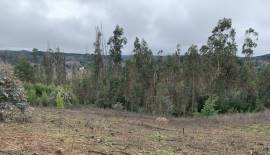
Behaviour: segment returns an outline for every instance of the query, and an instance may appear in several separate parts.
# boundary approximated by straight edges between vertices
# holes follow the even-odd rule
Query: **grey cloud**
[[[180,43],[185,50],[192,44],[201,45],[205,43],[212,29],[220,18],[229,17],[233,19],[233,25],[236,29],[237,33],[237,41],[240,48],[243,38],[245,29],[252,27],[256,29],[259,33],[259,45],[256,51],[256,55],[269,53],[270,49],[270,29],[269,12],[270,1],[266,0],[237,0],[239,1],[231,0],[165,0],[101,0],[34,0],[2,0],[0,3],[0,48],[26,48],[30,49],[34,47],[41,49],[46,49],[48,40],[52,48],[60,47],[66,52],[78,52],[82,53],[93,50],[93,43],[95,36],[95,26],[102,25],[105,38],[110,36],[116,24],[121,25],[125,30],[125,34],[128,39],[128,44],[125,48],[124,54],[130,54],[132,50],[133,42],[136,36],[143,38],[147,41],[154,52],[162,49],[167,53],[172,53],[177,43]]]

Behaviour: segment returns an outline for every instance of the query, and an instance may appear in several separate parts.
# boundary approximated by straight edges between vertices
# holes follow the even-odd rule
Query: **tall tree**
[[[54,64],[53,51],[52,49],[48,49],[48,51],[46,51],[43,55],[43,60],[42,65],[43,67],[45,80],[44,80],[46,84],[50,84],[52,83],[54,78],[53,79],[54,75]]]
[[[186,109],[187,105],[184,99],[186,95],[186,91],[183,85],[183,78],[184,80],[183,71],[183,61],[181,61],[181,48],[180,44],[177,44],[175,52],[172,56],[170,55],[167,56],[166,63],[166,68],[163,72],[163,79],[165,79],[169,95],[173,105],[174,111],[173,109],[173,114],[177,116],[186,114]]]
[[[55,70],[56,77],[55,82],[57,85],[64,84],[66,81],[66,62],[64,53],[60,51],[60,48],[57,48],[55,53],[53,53],[54,56]]]
[[[154,84],[153,77],[155,73],[154,70],[154,62],[153,55],[151,49],[149,49],[147,42],[144,40],[141,41],[137,38],[136,37],[134,44],[134,51],[133,49],[135,63],[137,72],[138,72],[138,79],[141,84],[142,84],[143,92],[143,96],[141,96],[141,102],[146,110],[150,111],[152,110],[151,107],[153,103],[153,98],[154,92],[153,88]]]
[[[210,62],[208,66],[207,66],[209,73],[210,71],[209,81],[212,86],[211,86],[214,93],[222,94],[226,95],[229,91],[230,88],[233,87],[233,84],[237,75],[237,71],[235,66],[237,65],[237,58],[236,56],[237,46],[235,42],[235,37],[236,33],[234,29],[232,27],[232,23],[231,19],[227,18],[226,18],[219,20],[217,26],[212,30],[212,34],[208,39],[207,45],[202,47],[201,52],[205,55],[206,55]]]
[[[99,28],[96,28],[96,41],[94,43],[95,50],[94,53],[94,72],[96,80],[100,80],[99,79],[101,73],[102,67],[103,69],[103,65],[102,50],[103,52],[102,45],[102,34]]]
[[[185,56],[186,56],[185,70],[187,85],[189,91],[190,89],[191,101],[191,112],[196,112],[197,110],[197,97],[199,96],[200,82],[201,71],[200,68],[200,56],[198,52],[198,48],[196,45],[192,45],[188,50],[188,51]]]
[[[244,43],[242,47],[242,53],[245,54],[246,57],[251,57],[254,53],[253,51],[255,50],[253,49],[257,47],[257,43],[256,42],[258,39],[258,33],[252,28],[250,28],[246,30],[245,34],[246,38],[245,37]]]
[[[255,83],[256,79],[256,70],[254,64],[253,64],[251,59],[254,53],[254,49],[257,47],[257,43],[256,42],[258,39],[258,34],[254,29],[250,28],[246,30],[245,34],[246,38],[245,37],[244,42],[242,48],[242,52],[245,56],[245,58],[244,62],[241,66],[240,75],[240,86],[242,94],[242,101],[243,99],[246,104],[251,104],[247,106],[249,107],[253,105],[255,105],[252,107],[255,107],[256,101],[258,97],[258,95]]]
[[[42,71],[38,56],[38,54],[39,50],[37,48],[33,48],[32,50],[32,54],[33,60],[32,59],[33,63],[33,71],[35,74],[33,76],[33,82],[42,82],[43,78],[42,80]]]
[[[127,40],[126,37],[122,36],[124,35],[124,29],[118,25],[117,25],[114,31],[113,30],[113,34],[109,39],[108,43],[107,43],[110,47],[109,51],[114,65],[119,65],[121,62],[121,55],[123,46],[127,44]]]

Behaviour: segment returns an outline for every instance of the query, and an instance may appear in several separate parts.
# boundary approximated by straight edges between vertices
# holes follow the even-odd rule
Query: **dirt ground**
[[[225,154],[232,155],[251,154],[252,151],[264,155],[270,154],[270,112],[266,111],[262,113],[252,114],[240,114],[217,116],[209,118],[167,118],[169,121],[160,120],[153,116],[99,109],[87,107],[83,108],[59,110],[48,108],[36,108],[33,114],[34,117],[31,122],[25,123],[12,122],[0,124],[0,154],[17,155],[23,154],[30,155],[45,155],[49,154],[66,155],[119,155],[202,155],[214,155]]]

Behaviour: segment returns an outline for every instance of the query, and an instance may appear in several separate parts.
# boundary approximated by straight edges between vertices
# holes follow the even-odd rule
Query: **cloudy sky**
[[[135,37],[144,38],[152,49],[154,53],[158,50],[162,49],[168,53],[172,53],[178,43],[185,49],[192,44],[196,44],[201,45],[205,43],[213,28],[219,19],[226,17],[232,18],[234,27],[237,33],[237,41],[240,48],[244,36],[244,32],[247,28],[252,27],[259,33],[258,47],[255,52],[256,55],[260,55],[270,53],[270,0],[0,0],[0,49],[31,49],[34,47],[41,49],[46,49],[48,45],[52,48],[60,47],[64,52],[85,53],[93,50],[93,43],[95,39],[95,26],[102,25],[104,37],[108,38],[117,24],[124,27],[125,35],[128,39],[128,44],[124,50],[124,54],[131,54],[133,44]]]

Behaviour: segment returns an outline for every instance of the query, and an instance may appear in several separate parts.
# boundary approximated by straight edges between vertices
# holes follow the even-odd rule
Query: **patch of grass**
[[[174,132],[170,131],[153,131],[151,134],[147,135],[147,139],[148,138],[152,141],[161,142],[165,140],[165,141],[170,139],[173,138],[174,138],[175,134]]]
[[[246,125],[241,128],[242,130],[242,131],[256,134],[269,135],[270,133],[270,124],[253,124],[251,125]]]

